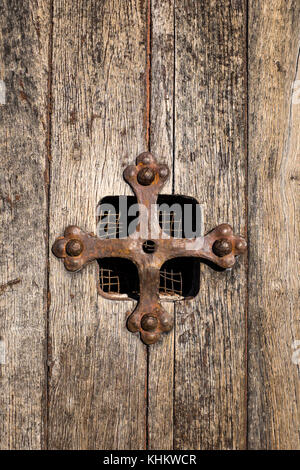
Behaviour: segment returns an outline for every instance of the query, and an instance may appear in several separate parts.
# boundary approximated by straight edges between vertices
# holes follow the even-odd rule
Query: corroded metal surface
[[[70,271],[78,271],[86,264],[96,259],[113,257],[130,259],[136,266],[138,271],[140,284],[140,294],[138,304],[128,318],[127,325],[129,330],[133,332],[139,332],[143,341],[148,345],[157,342],[162,332],[170,331],[173,326],[173,318],[162,306],[159,299],[160,269],[165,261],[179,257],[194,257],[206,259],[223,268],[231,268],[235,262],[235,256],[244,253],[246,249],[246,242],[242,237],[234,235],[231,226],[227,224],[221,224],[203,237],[191,239],[166,237],[159,224],[156,206],[157,196],[169,176],[169,170],[167,166],[158,164],[155,159],[150,153],[146,152],[137,157],[136,164],[127,167],[124,172],[124,178],[130,185],[136,195],[138,203],[146,207],[151,217],[143,218],[143,210],[140,214],[140,222],[134,234],[127,238],[113,239],[101,239],[74,226],[67,227],[63,236],[58,238],[55,242],[52,249],[55,256],[63,258],[66,269]],[[142,237],[142,224],[147,224],[149,233],[153,236],[151,240]]]

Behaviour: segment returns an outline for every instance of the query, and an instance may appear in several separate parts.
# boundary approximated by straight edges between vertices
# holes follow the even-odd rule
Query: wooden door
[[[299,274],[299,133],[300,117],[299,24],[300,3],[296,0],[196,0],[23,0],[2,0],[0,7],[1,43],[0,66],[1,162],[0,185],[1,236],[0,243],[0,448],[11,449],[299,449],[300,358]],[[164,192],[193,196],[204,205],[205,232],[224,221],[248,239],[249,255],[239,259],[233,270],[220,272],[201,264],[199,296],[191,300],[166,305],[175,317],[175,328],[158,344],[148,347],[126,329],[126,314],[134,302],[114,302],[100,296],[97,290],[97,267],[95,262],[78,274],[68,273],[51,252],[52,243],[68,224],[76,224],[87,230],[95,231],[97,203],[105,196],[131,193],[121,176],[124,167],[147,148],[172,168],[172,176]]]

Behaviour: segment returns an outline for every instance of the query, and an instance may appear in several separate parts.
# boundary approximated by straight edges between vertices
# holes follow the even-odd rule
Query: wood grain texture
[[[150,146],[151,151],[160,161],[168,164],[171,171],[173,164],[173,98],[174,78],[173,74],[174,64],[174,33],[173,29],[174,9],[173,1],[165,0],[151,0],[151,69]],[[162,336],[162,341],[148,348],[149,352],[148,401],[148,449],[173,449],[173,400],[174,358],[174,330],[167,334]],[[169,180],[161,193],[172,194],[172,183],[173,177],[172,172]],[[164,308],[173,313],[175,308],[173,302],[163,302]]]
[[[54,1],[53,31],[53,88],[51,188],[51,242],[68,224],[76,224],[87,230],[96,231],[96,206],[103,196],[118,194],[130,194],[130,190],[123,180],[122,173],[125,165],[132,162],[138,154],[146,149],[146,122],[145,118],[146,100],[146,6],[144,1],[65,1]],[[132,302],[112,302],[97,295],[97,267],[95,262],[80,273],[73,274],[66,272],[62,263],[52,256],[50,266],[51,305],[49,323],[51,358],[49,389],[49,449],[143,449],[146,444],[146,348],[139,339],[126,329],[126,311],[133,308]]]
[[[299,303],[299,155],[300,144],[299,53],[300,5],[298,1],[272,0],[268,2],[249,2],[249,222],[249,379],[249,449],[300,449],[300,372],[297,352],[300,342]]]
[[[46,175],[47,161],[47,100],[49,21],[49,6],[47,1],[26,0],[22,1],[2,1],[0,8],[0,77],[3,91],[5,82],[6,98],[2,93],[0,109],[0,211],[1,215],[0,234],[0,337],[1,344],[0,405],[0,449],[39,449],[43,447],[46,380],[45,360],[46,342],[46,290],[47,268],[47,187]]]
[[[299,237],[300,59],[300,6],[298,0],[210,0],[160,0],[25,0],[21,2],[3,0],[0,7],[0,340],[0,449],[172,449],[300,449],[300,405]],[[176,316],[174,330],[148,349],[126,327],[127,311],[132,310],[135,303],[106,301],[97,291],[98,267],[95,262],[78,273],[69,273],[50,252],[48,277],[48,249],[68,224],[76,224],[89,231],[96,231],[96,207],[105,195],[132,194],[122,177],[123,168],[148,148],[174,171],[163,192],[193,196],[204,205],[205,232],[222,222],[231,222],[236,233],[249,237],[249,270],[247,283],[247,260],[241,257],[233,269],[221,272],[202,264],[199,296],[191,301],[163,305]]]
[[[206,2],[185,0],[176,3],[175,21],[175,192],[192,196],[204,205],[205,232],[222,222],[227,222],[233,225],[235,232],[245,236],[246,213],[245,209],[246,163],[246,84],[245,80],[246,62],[245,52],[246,38],[246,17],[245,4],[243,0]],[[245,258],[237,261],[233,270],[218,272],[205,265],[201,268],[200,291],[196,299],[176,306],[175,416],[174,440],[176,449],[241,449],[246,447],[246,372],[245,349],[246,317],[246,275]]]

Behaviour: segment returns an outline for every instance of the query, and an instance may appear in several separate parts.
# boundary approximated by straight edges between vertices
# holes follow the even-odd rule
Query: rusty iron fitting
[[[166,333],[173,328],[173,318],[161,305],[159,296],[160,276],[160,269],[166,261],[176,258],[189,257],[205,259],[224,269],[233,267],[236,256],[245,252],[247,247],[245,239],[234,233],[232,227],[225,223],[216,227],[204,236],[193,239],[170,237],[166,239],[157,217],[150,222],[149,230],[154,225],[156,235],[154,240],[142,238],[138,224],[135,234],[125,238],[111,238],[103,239],[72,225],[66,228],[63,236],[58,237],[52,247],[53,254],[59,258],[63,258],[66,269],[73,272],[81,270],[87,263],[103,258],[122,258],[127,259],[134,263],[137,268],[139,276],[139,299],[134,309],[127,318],[127,327],[132,333],[139,332],[143,342],[149,345],[158,341],[162,333]],[[167,165],[158,163],[153,155],[149,152],[145,152],[137,157],[136,164],[128,166],[124,171],[124,178],[131,187],[136,196],[138,203],[147,207],[155,207],[158,195],[169,177],[169,169]]]

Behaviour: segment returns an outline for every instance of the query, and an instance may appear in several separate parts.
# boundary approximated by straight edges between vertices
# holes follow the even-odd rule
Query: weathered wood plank
[[[169,0],[153,0],[151,4],[151,93],[150,120],[150,149],[159,160],[168,164],[171,171],[173,166],[173,101],[174,39],[173,29],[174,19],[174,2]],[[164,335],[161,342],[149,347],[148,407],[148,449],[173,449],[173,391],[174,369],[174,329],[168,335]],[[171,172],[170,178],[162,192],[166,194],[172,194],[172,182],[173,176]],[[169,302],[163,302],[164,308],[174,313],[174,304]]]
[[[268,2],[258,1],[249,1],[249,239],[250,243],[249,262],[249,383],[248,401],[249,405],[249,449],[300,449],[300,393],[298,349],[300,337],[299,308],[299,188],[300,110],[299,87],[300,82],[299,59],[300,5],[298,1],[272,0]]]
[[[1,81],[0,118],[0,210],[1,214],[0,235],[0,369],[0,449],[41,449],[44,444],[44,422],[46,379],[45,361],[46,341],[47,237],[47,99],[49,22],[49,2],[41,0],[24,0],[23,2],[2,0],[0,8],[0,77]]]
[[[66,1],[54,1],[53,100],[53,119],[51,179],[51,242],[70,223],[95,232],[97,203],[104,195],[131,193],[121,176],[125,164],[131,163],[138,154],[146,149],[146,91],[146,6],[144,1]],[[49,326],[52,354],[49,389],[50,393],[49,424],[49,448],[110,449],[140,449],[146,446],[146,349],[139,339],[126,330],[126,311],[132,307],[132,303],[108,301],[97,295],[97,268],[95,263],[75,275],[66,272],[61,262],[52,257],[50,275],[51,303]]]
[[[245,197],[246,135],[245,74],[246,66],[245,53],[246,37],[245,2],[241,0],[217,2],[191,1],[176,2],[175,21],[175,193],[187,194],[193,196],[204,205],[205,230],[208,231],[220,223],[227,222],[233,225],[235,232],[245,235],[246,228]],[[240,449],[246,446],[246,371],[245,348],[246,304],[246,259],[240,259],[232,271],[216,272],[206,265],[202,265],[200,291],[196,300],[182,303],[176,310],[175,409],[175,449]]]

